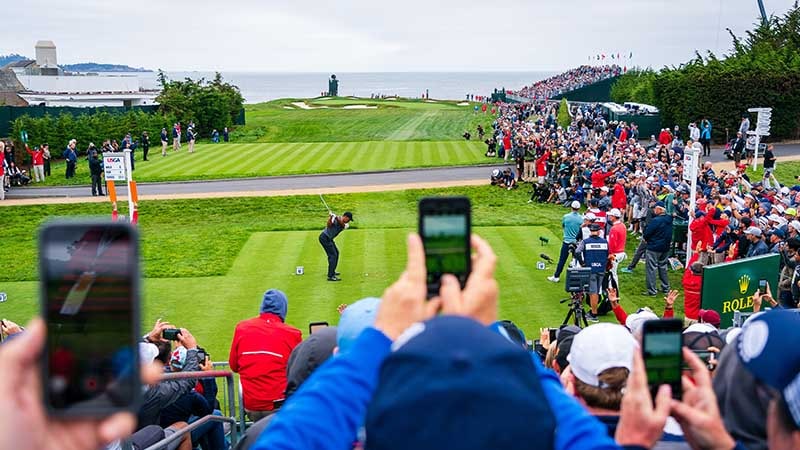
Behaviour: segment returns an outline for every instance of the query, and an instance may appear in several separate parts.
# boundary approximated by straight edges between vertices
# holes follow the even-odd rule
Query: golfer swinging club
[[[353,216],[351,212],[345,212],[342,216],[338,216],[328,208],[329,215],[326,227],[319,236],[319,241],[327,254],[328,264],[327,281],[342,281],[339,277],[340,273],[336,272],[339,256],[339,251],[335,244],[334,239],[345,229],[349,227],[348,223],[353,220]]]

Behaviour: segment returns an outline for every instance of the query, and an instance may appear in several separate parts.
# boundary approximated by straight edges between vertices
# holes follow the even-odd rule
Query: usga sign
[[[105,177],[106,181],[126,181],[125,160],[125,153],[103,153],[103,162]]]

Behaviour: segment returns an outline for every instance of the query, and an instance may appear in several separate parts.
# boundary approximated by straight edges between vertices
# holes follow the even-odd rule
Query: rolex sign
[[[759,281],[764,280],[768,282],[774,298],[778,300],[778,280],[780,255],[774,254],[756,257],[737,260],[732,262],[706,266],[703,272],[702,295],[702,308],[715,310],[721,314],[721,328],[726,328],[732,325],[733,311],[753,312],[753,295],[758,289]],[[761,304],[763,309],[766,304]],[[768,301],[765,306],[769,306]]]

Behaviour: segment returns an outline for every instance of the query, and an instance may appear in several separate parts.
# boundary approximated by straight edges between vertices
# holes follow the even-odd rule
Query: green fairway
[[[369,141],[363,142],[217,144],[203,143],[195,145],[195,153],[189,154],[185,143],[177,153],[170,150],[167,157],[162,157],[160,147],[151,150],[148,161],[142,161],[141,152],[137,152],[134,175],[136,180],[146,182],[215,179],[315,173],[351,172],[488,163],[497,161],[484,157],[485,145],[475,141],[420,142],[416,141]],[[65,164],[61,162],[53,165],[53,176],[46,180],[46,185],[90,184],[88,162],[81,160],[78,165],[76,177],[68,180],[64,178]]]
[[[476,127],[480,124],[487,130],[491,130],[492,115],[473,112],[473,104],[459,106],[458,102],[410,100],[335,99],[282,99],[246,107],[247,125],[234,130],[231,143],[212,144],[207,138],[196,142],[195,154],[188,154],[188,144],[184,142],[179,152],[173,152],[170,141],[168,157],[162,157],[160,143],[155,136],[147,162],[143,161],[141,149],[135,151],[135,179],[144,182],[178,181],[339,172],[356,172],[475,164],[497,162],[484,156],[486,146],[477,139]],[[53,163],[52,174],[43,185],[90,185],[88,164],[82,151],[75,177],[68,180],[64,178],[65,166],[63,162]],[[468,129],[476,138],[467,142],[461,137]],[[302,109],[295,105],[301,103],[312,109]],[[348,109],[354,107],[365,107],[370,109]],[[81,149],[88,143],[78,143]]]
[[[493,117],[489,114],[475,113],[473,109],[475,103],[464,105],[454,101],[386,100],[349,98],[321,99],[306,100],[308,107],[318,109],[302,109],[294,105],[304,99],[285,99],[245,106],[247,125],[236,130],[232,138],[237,142],[343,142],[396,140],[421,141],[441,141],[460,140],[464,131],[469,130],[474,136],[478,124],[489,130]],[[368,109],[344,109],[354,105],[376,107]]]
[[[554,269],[536,270],[540,252],[556,258],[560,247],[560,216],[567,211],[555,206],[525,204],[526,193],[521,190],[509,192],[488,186],[478,187],[328,196],[327,201],[335,208],[350,208],[355,214],[354,226],[336,239],[342,255],[340,267],[344,281],[330,284],[325,278],[325,254],[316,239],[326,217],[315,196],[142,202],[140,223],[145,278],[144,287],[143,321],[147,326],[159,316],[191,329],[217,360],[225,360],[235,322],[256,314],[264,290],[275,287],[287,291],[290,301],[288,322],[306,331],[310,321],[337,322],[336,306],[367,296],[378,296],[400,273],[405,262],[405,236],[416,224],[416,203],[420,197],[433,194],[468,195],[472,200],[475,232],[486,238],[499,256],[497,275],[501,291],[501,316],[518,322],[533,340],[539,327],[559,325],[568,308],[557,301],[565,297],[562,284],[545,281]],[[36,254],[35,229],[48,217],[66,215],[107,214],[108,205],[81,204],[0,208],[0,222],[5,226],[0,239],[1,258],[7,262],[0,276],[0,291],[7,292],[9,300],[0,305],[0,316],[24,322],[37,311]],[[663,300],[638,296],[643,289],[643,265],[638,266],[634,275],[622,275],[622,303],[629,312],[648,304],[660,313]],[[674,288],[679,286],[680,272],[670,272]],[[305,276],[294,275],[296,266],[305,267]],[[538,237],[548,237],[549,244],[542,246]],[[637,241],[629,240],[629,256]],[[614,321],[610,315],[603,320]]]

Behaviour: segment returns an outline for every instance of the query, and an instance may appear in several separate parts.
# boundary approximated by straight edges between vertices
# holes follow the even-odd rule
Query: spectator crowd
[[[596,66],[584,65],[560,74],[537,82],[529,86],[524,87],[517,91],[511,92],[515,95],[525,98],[536,100],[544,100],[553,98],[555,96],[575,90],[606,79],[621,75],[624,69],[617,65],[606,65]]]
[[[271,288],[262,297],[258,315],[237,324],[229,355],[230,368],[241,375],[246,413],[254,422],[237,448],[264,449],[440,448],[477,449],[505,447],[566,449],[661,448],[726,449],[796,449],[800,443],[800,346],[800,313],[780,308],[751,316],[742,326],[722,331],[712,315],[686,328],[682,334],[684,369],[680,396],[663,384],[652,394],[642,352],[642,331],[646,322],[659,319],[649,309],[624,316],[624,323],[560,327],[552,339],[547,328],[533,346],[516,323],[500,319],[495,269],[499,259],[485,240],[473,235],[473,270],[463,290],[456,277],[445,275],[438,295],[428,300],[424,249],[418,236],[410,235],[406,270],[379,298],[366,298],[340,308],[339,326],[320,329],[303,340],[301,331],[285,323],[291,307],[285,293]],[[36,364],[44,342],[44,323],[36,320],[25,330],[5,319],[0,326],[6,340],[1,346],[0,406],[7,416],[0,424],[0,449],[70,448],[74,449],[119,448],[127,441],[140,450],[174,434],[178,438],[168,448],[228,448],[225,427],[216,421],[182,435],[179,431],[202,416],[220,414],[213,378],[158,380],[147,375],[143,402],[136,419],[123,413],[100,421],[64,420],[44,416]],[[173,326],[159,321],[140,343],[140,355],[149,372],[211,371],[210,358],[189,331],[181,328],[174,346],[163,338],[163,331]],[[666,297],[668,311],[676,295]]]

